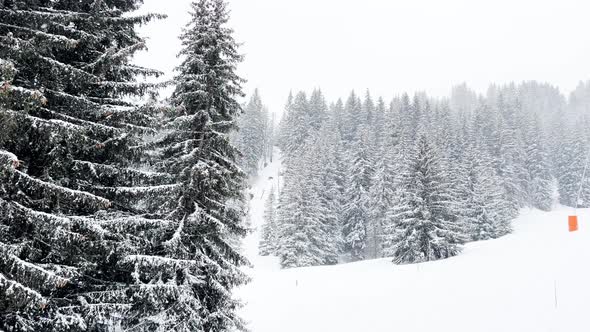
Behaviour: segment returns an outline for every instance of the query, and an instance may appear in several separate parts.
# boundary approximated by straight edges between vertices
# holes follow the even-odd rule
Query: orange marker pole
[[[569,232],[574,232],[578,231],[578,220],[577,216],[569,216],[568,218],[568,222]]]

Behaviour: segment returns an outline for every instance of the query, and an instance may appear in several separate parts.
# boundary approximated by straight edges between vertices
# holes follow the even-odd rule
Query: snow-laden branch
[[[54,194],[72,197],[74,201],[82,203],[83,202],[92,203],[97,208],[105,209],[111,207],[111,202],[105,198],[91,194],[91,193],[75,190],[60,186],[34,178],[20,171],[15,170],[15,174],[18,178],[18,182],[24,186],[34,190],[44,189]]]
[[[0,273],[0,289],[5,294],[13,298],[26,299],[27,307],[32,308],[44,308],[47,304],[47,299],[43,297],[40,293],[16,281],[9,279],[2,273]]]
[[[74,47],[77,45],[78,41],[69,38],[62,35],[57,35],[48,33],[41,31],[28,28],[22,26],[18,26],[4,23],[0,23],[0,26],[7,28],[12,29],[29,32],[35,35],[35,36],[54,41],[60,43],[69,47]],[[0,8],[0,13],[6,12],[6,10],[1,10]]]
[[[19,164],[19,160],[18,160],[17,156],[7,151],[3,150],[0,149],[0,167],[5,167],[9,168],[14,169],[18,168]]]

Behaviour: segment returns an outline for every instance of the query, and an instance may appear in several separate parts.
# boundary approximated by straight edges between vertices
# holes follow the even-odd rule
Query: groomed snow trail
[[[252,225],[258,228],[245,242],[245,249],[254,266],[248,272],[254,280],[250,284],[238,290],[237,295],[247,303],[241,314],[248,322],[252,332],[387,332],[392,331],[415,332],[586,332],[590,330],[590,210],[578,210],[580,232],[568,233],[567,216],[573,213],[572,209],[560,207],[549,213],[533,210],[523,210],[520,217],[514,222],[514,233],[500,239],[468,244],[461,255],[447,260],[413,265],[399,266],[393,265],[389,258],[342,265],[281,270],[275,257],[258,257],[259,230],[263,222],[264,202],[271,188],[277,188],[277,175],[281,165],[278,158],[262,171],[252,188],[253,198],[250,206]]]
[[[264,215],[265,203],[269,194],[273,190],[278,193],[278,187],[283,179],[279,179],[279,174],[281,166],[281,158],[280,151],[275,148],[273,162],[269,164],[259,172],[258,176],[252,181],[251,187],[248,191],[251,197],[249,204],[249,211],[250,227],[254,230],[246,238],[243,243],[243,247],[246,255],[254,267],[254,269],[247,269],[252,278],[256,276],[252,274],[262,270],[272,269],[276,270],[280,269],[277,258],[271,257],[261,257],[258,252],[258,247],[260,239],[261,229],[264,222]],[[274,196],[278,199],[278,195]]]

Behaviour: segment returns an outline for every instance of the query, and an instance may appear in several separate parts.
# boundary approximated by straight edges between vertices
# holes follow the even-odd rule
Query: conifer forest
[[[0,0],[0,332],[299,332],[398,331],[484,332],[480,320],[464,327],[455,320],[417,324],[417,308],[442,310],[441,316],[480,306],[463,281],[480,282],[475,293],[506,288],[501,275],[521,276],[523,286],[536,287],[527,276],[544,277],[544,267],[559,261],[561,274],[547,272],[550,284],[528,289],[531,306],[547,291],[548,309],[565,302],[581,311],[589,309],[590,286],[569,292],[558,278],[590,277],[590,237],[583,220],[590,210],[590,82],[581,70],[577,88],[567,92],[550,82],[524,79],[515,83],[491,82],[483,92],[459,82],[444,96],[417,91],[398,91],[384,96],[350,86],[346,95],[325,94],[322,87],[287,90],[280,110],[267,106],[265,90],[248,85],[249,71],[239,71],[248,55],[232,22],[233,0],[182,0],[189,11],[180,36],[178,54],[171,77],[156,58],[150,66],[139,65],[134,58],[148,49],[149,34],[142,33],[142,27],[167,21],[167,14],[142,10],[143,0]],[[569,222],[575,243],[556,233],[568,215],[580,216],[580,231]],[[558,331],[583,331],[589,324],[573,320],[568,328],[558,323],[568,320],[558,312],[550,323]],[[494,315],[509,310],[490,293],[485,301]],[[512,321],[507,326],[492,325],[496,331],[542,331],[534,327],[525,328]],[[469,299],[464,307],[443,302],[415,305],[453,296]],[[385,317],[391,305],[391,326],[369,317]]]

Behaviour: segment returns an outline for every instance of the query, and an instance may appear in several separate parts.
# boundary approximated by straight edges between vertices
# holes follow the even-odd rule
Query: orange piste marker
[[[573,232],[578,231],[578,220],[577,216],[569,216],[568,219],[569,232]]]

